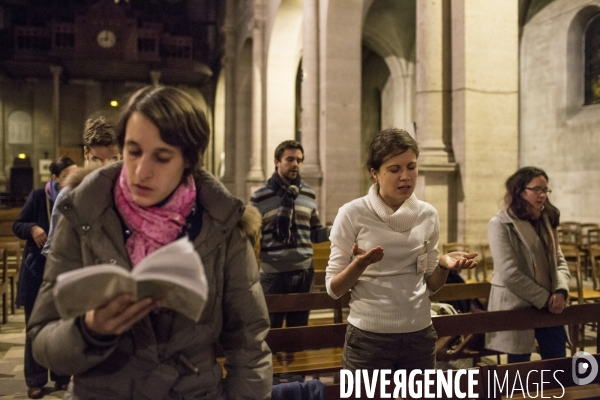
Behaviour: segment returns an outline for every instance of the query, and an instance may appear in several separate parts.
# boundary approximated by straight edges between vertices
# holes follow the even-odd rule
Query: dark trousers
[[[369,371],[377,369],[406,370],[408,375],[413,369],[433,369],[435,365],[435,344],[438,337],[433,325],[418,331],[407,333],[376,333],[365,331],[348,324],[342,358],[342,367],[353,372],[359,369],[365,369]]]
[[[267,273],[261,272],[260,277],[261,284],[264,294],[307,293],[311,291],[313,283],[314,268],[290,271],[278,273]],[[271,328],[278,328],[282,327],[284,319],[286,320],[286,327],[303,326],[308,325],[309,311],[303,311],[299,312],[277,313],[270,313]]]
[[[48,381],[48,369],[37,363],[33,357],[31,340],[27,334],[26,336],[24,358],[24,374],[27,387],[31,388],[34,387],[44,387]],[[65,384],[69,382],[71,376],[60,376],[51,371],[50,372],[50,379],[60,385]],[[24,305],[26,325],[27,324],[31,315],[33,308],[33,303]]]
[[[538,343],[540,356],[543,359],[559,358],[566,357],[566,342],[567,340],[564,326],[555,326],[557,327],[539,328],[535,329],[535,337]],[[532,358],[530,352],[525,354],[507,354],[507,363],[527,362]]]

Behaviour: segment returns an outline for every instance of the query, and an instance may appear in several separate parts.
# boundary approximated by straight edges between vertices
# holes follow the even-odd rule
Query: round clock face
[[[113,47],[116,43],[116,36],[112,31],[108,30],[103,30],[98,33],[97,38],[97,42],[101,47],[105,48],[109,48]]]

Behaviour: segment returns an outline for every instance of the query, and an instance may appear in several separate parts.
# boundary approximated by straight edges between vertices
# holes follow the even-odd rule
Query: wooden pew
[[[479,361],[482,356],[487,356],[496,355],[499,362],[499,353],[495,351],[489,350],[483,348],[483,337],[472,334],[462,335],[458,341],[456,336],[444,336],[438,334],[439,338],[436,344],[436,357],[438,361],[448,361],[466,358],[472,358],[475,365]],[[476,283],[462,283],[446,284],[437,292],[430,297],[431,302],[445,302],[476,299],[487,301],[492,285],[488,282],[478,282]]]
[[[274,355],[273,364],[275,373],[289,373],[301,370],[305,374],[315,374],[340,370],[341,349],[337,341],[332,346],[330,342],[315,341],[314,346],[309,344],[312,333],[308,330],[292,328],[284,328],[280,329],[271,329],[267,341]],[[290,312],[329,309],[334,311],[334,324],[343,323],[343,308],[348,307],[350,299],[350,291],[338,299],[333,299],[325,292],[313,292],[311,293],[300,293],[276,295],[265,295],[269,312]],[[329,339],[337,339],[335,325],[324,325],[333,328],[333,334]],[[277,353],[294,353],[296,354],[278,358]],[[294,348],[293,344],[296,339],[301,345],[301,349]],[[326,330],[317,334],[329,336],[331,332]],[[341,342],[343,347],[345,331],[345,324]],[[299,331],[301,336],[297,339],[293,336]]]
[[[304,375],[340,372],[341,366],[341,354],[345,339],[347,323],[300,327],[270,329],[266,341],[274,355],[279,352],[294,353],[294,358],[287,363],[279,363],[274,356],[273,365],[274,373],[296,373]]]
[[[269,313],[308,311],[330,309],[334,311],[334,323],[339,323],[343,322],[343,318],[342,311],[349,306],[350,297],[350,291],[338,299],[334,299],[325,292],[312,292],[308,293],[274,294],[264,295]]]
[[[444,302],[462,300],[466,300],[475,298],[482,299],[488,299],[492,285],[488,282],[478,282],[476,283],[460,283],[446,284],[437,292],[430,296],[430,300],[433,302]]]

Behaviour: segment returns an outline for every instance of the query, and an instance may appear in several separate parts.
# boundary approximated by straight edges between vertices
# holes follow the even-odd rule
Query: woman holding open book
[[[257,266],[250,241],[260,227],[260,221],[242,201],[234,197],[207,172],[199,168],[209,137],[209,128],[204,115],[186,93],[172,87],[146,87],[135,93],[127,104],[117,127],[117,137],[123,152],[123,162],[113,164],[92,172],[59,203],[64,216],[57,225],[56,238],[49,256],[45,278],[28,327],[36,360],[56,371],[74,376],[72,390],[78,398],[193,399],[262,399],[270,397],[272,376],[271,354],[264,340],[269,328],[269,319],[259,281]],[[208,284],[208,299],[198,322],[163,306],[160,299],[149,297],[134,301],[132,293],[123,293],[75,318],[60,319],[53,297],[53,290],[61,273],[98,264],[117,264],[133,270],[146,256],[184,236],[188,237],[201,259]],[[216,360],[216,346],[223,349],[227,374],[224,380],[221,365]],[[172,257],[173,268],[178,266],[177,257]]]

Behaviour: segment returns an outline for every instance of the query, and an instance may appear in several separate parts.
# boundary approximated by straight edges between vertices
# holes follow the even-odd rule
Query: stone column
[[[416,46],[416,138],[420,146],[419,168],[420,174],[420,181],[417,187],[417,196],[433,205],[437,209],[440,219],[440,245],[449,241],[456,240],[456,206],[450,189],[453,185],[456,167],[450,147],[450,136],[448,115],[449,103],[448,76],[449,60],[444,59],[450,47],[444,40],[449,34],[449,16],[445,6],[445,0],[430,0],[428,1],[417,1]]]
[[[502,200],[504,182],[518,167],[518,121],[519,105],[518,101],[519,73],[518,1],[489,1],[451,0],[452,29],[452,125],[454,154],[460,167],[458,212],[458,236],[460,240],[474,245],[487,242],[487,225],[490,218],[497,212]]]
[[[225,75],[225,138],[224,149],[225,157],[224,162],[225,166],[224,174],[221,180],[222,182],[230,192],[235,193],[235,154],[236,150],[235,129],[235,122],[236,118],[235,111],[235,64],[234,64],[236,49],[235,24],[235,0],[227,0],[226,5],[226,13],[223,30],[225,40],[224,51],[224,55],[222,59],[222,63]]]
[[[301,123],[302,143],[304,150],[304,161],[302,169],[302,179],[312,187],[317,197],[317,205],[321,200],[322,173],[320,164],[319,127],[319,35],[319,15],[318,0],[303,0],[303,40],[302,73]]]
[[[263,81],[262,76],[264,61],[264,29],[265,25],[264,18],[264,6],[261,0],[255,0],[254,7],[254,18],[252,24],[252,43],[253,47],[252,62],[252,139],[251,148],[250,169],[246,177],[246,196],[243,198],[249,198],[254,191],[263,185],[265,181],[265,177],[262,165],[262,157],[263,117]]]
[[[59,157],[60,148],[60,77],[62,73],[63,69],[61,66],[50,65],[50,70],[53,76],[53,92],[52,107],[53,129],[55,151],[56,157]]]
[[[159,86],[160,84],[161,71],[157,70],[150,70],[149,73],[152,85],[155,86]]]

